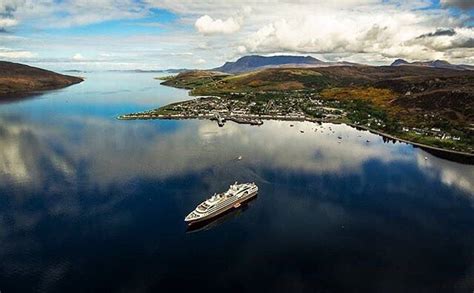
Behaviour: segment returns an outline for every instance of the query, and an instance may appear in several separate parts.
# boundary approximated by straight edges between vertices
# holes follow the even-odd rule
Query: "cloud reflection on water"
[[[450,186],[455,186],[470,193],[474,192],[474,168],[430,156],[430,160],[424,160],[425,153],[404,144],[383,143],[378,136],[342,125],[325,124],[321,126],[313,123],[293,123],[296,127],[289,127],[290,122],[268,121],[261,128],[230,123],[221,128],[209,121],[117,121],[101,118],[72,117],[65,119],[64,124],[43,126],[23,118],[2,118],[0,129],[0,174],[2,181],[28,189],[38,187],[53,176],[44,172],[56,172],[50,189],[56,184],[76,184],[80,172],[86,173],[90,183],[102,186],[127,181],[137,177],[145,177],[161,179],[214,168],[225,169],[228,164],[235,164],[236,156],[244,156],[240,163],[253,170],[264,169],[283,169],[316,174],[333,173],[357,173],[367,161],[374,160],[387,164],[391,162],[408,162],[414,158],[420,169]]]
[[[404,144],[383,143],[380,137],[342,125],[280,122],[266,122],[261,128],[230,123],[221,128],[209,121],[119,121],[98,117],[64,116],[60,125],[12,115],[0,118],[0,191],[8,203],[0,218],[0,256],[4,261],[0,267],[3,272],[12,271],[15,276],[40,276],[39,286],[47,291],[57,285],[78,264],[70,255],[75,251],[66,244],[68,258],[38,261],[20,258],[23,250],[33,255],[43,254],[45,244],[61,246],[76,237],[87,237],[100,230],[102,239],[112,239],[132,227],[137,227],[137,210],[128,206],[137,189],[136,182],[149,181],[158,186],[164,182],[196,174],[214,190],[223,187],[214,178],[229,180],[240,178],[251,180],[257,176],[263,181],[273,173],[279,173],[280,185],[268,185],[266,197],[258,198],[256,203],[272,200],[272,208],[260,208],[258,215],[246,214],[240,222],[244,231],[253,231],[257,223],[266,229],[258,232],[260,236],[239,243],[239,258],[229,261],[234,264],[230,270],[218,273],[225,280],[253,263],[262,262],[254,268],[262,268],[267,258],[282,264],[287,261],[288,251],[301,252],[295,256],[302,264],[309,255],[315,263],[333,263],[307,251],[310,247],[336,255],[357,248],[368,256],[373,247],[361,248],[375,235],[389,243],[403,244],[401,248],[386,246],[393,250],[385,261],[394,261],[394,257],[405,266],[409,267],[413,253],[403,254],[419,248],[411,238],[420,231],[426,231],[424,235],[443,235],[453,218],[433,218],[433,210],[438,211],[446,199],[430,198],[415,208],[410,203],[423,188],[411,188],[418,182],[414,179],[402,186],[397,183],[404,178],[396,172],[371,179],[367,167],[374,162],[382,172],[390,171],[392,165],[405,164],[421,170],[417,176],[427,176],[429,182],[442,182],[447,188],[454,187],[472,194],[473,168],[439,159]],[[50,221],[69,224],[77,230],[57,234],[53,244],[43,238],[41,227]],[[302,286],[309,289],[313,283],[293,270],[277,283],[284,287]],[[185,212],[179,203],[187,188],[183,185],[175,197],[163,200],[163,207],[177,201],[173,211],[178,217]],[[179,275],[190,255],[184,254],[172,260],[178,264],[161,273]],[[323,267],[320,272],[328,274],[333,269],[345,277],[348,287],[354,279],[348,277],[344,263],[333,267]],[[144,242],[150,253],[172,250],[163,244]],[[128,281],[131,288],[151,285],[137,273],[137,277]],[[342,238],[339,234],[343,225],[362,229]],[[389,275],[390,270],[385,270],[379,275],[392,283],[404,274]],[[152,228],[159,233],[170,233],[166,224]],[[281,242],[271,250],[267,249],[268,239]],[[32,207],[28,197],[40,198],[42,203]],[[400,221],[389,221],[392,212]],[[172,245],[184,248],[181,239]],[[410,229],[401,226],[404,221],[410,223]],[[255,251],[266,251],[266,255],[256,255]],[[167,257],[155,257],[166,264]],[[276,211],[279,221],[271,221]],[[395,180],[376,181],[394,176]],[[288,184],[294,180],[301,180],[300,184]],[[235,160],[238,155],[244,156],[241,161]],[[158,214],[164,211],[155,206]],[[150,199],[157,193],[150,191]],[[270,271],[268,276],[280,273]]]
[[[474,166],[460,164],[439,158],[420,150],[416,155],[416,162],[422,171],[432,178],[439,180],[448,186],[453,186],[469,193],[474,197]],[[425,161],[425,157],[429,159]]]
[[[472,239],[464,236],[472,223],[472,208],[465,199],[474,192],[474,168],[440,159],[405,144],[383,143],[381,137],[340,125],[267,121],[261,128],[227,123],[222,129],[210,121],[116,121],[116,115],[186,98],[186,91],[160,87],[152,74],[90,74],[84,83],[22,103],[2,105],[0,119],[0,278],[3,291],[26,286],[24,290],[71,292],[62,286],[104,285],[103,279],[111,276],[110,291],[156,290],[156,283],[177,285],[174,278],[199,273],[187,270],[189,261],[197,257],[188,247],[195,246],[199,258],[208,259],[208,271],[226,281],[219,284],[224,287],[232,280],[255,276],[256,281],[282,288],[312,288],[318,278],[335,282],[346,289],[371,279],[383,280],[379,291],[404,283],[410,275],[399,268],[426,273],[424,277],[446,281],[445,255],[459,263],[467,266],[458,279],[467,289],[472,283],[472,258],[465,257],[472,251]],[[256,180],[262,191],[254,206],[236,221],[232,220],[205,233],[184,234],[182,218],[204,196],[224,188],[234,180]],[[384,262],[382,267],[361,266],[359,259],[336,258],[360,254],[374,262]],[[318,274],[309,276],[302,273],[300,264],[308,264],[307,271],[315,273],[314,265],[319,266]],[[224,256],[229,268],[223,271],[218,260]],[[94,271],[105,264],[107,271]],[[207,271],[203,270],[202,280],[207,280]],[[268,269],[268,260],[277,265]],[[409,280],[415,282],[424,279],[415,277]]]

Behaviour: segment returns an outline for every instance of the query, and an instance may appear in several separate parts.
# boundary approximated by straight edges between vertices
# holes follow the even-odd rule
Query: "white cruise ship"
[[[215,194],[210,198],[198,205],[195,210],[190,213],[186,216],[185,221],[189,223],[199,222],[210,219],[223,213],[233,208],[237,208],[245,201],[257,195],[258,189],[255,183],[251,183],[237,184],[237,182],[231,186],[225,193]]]

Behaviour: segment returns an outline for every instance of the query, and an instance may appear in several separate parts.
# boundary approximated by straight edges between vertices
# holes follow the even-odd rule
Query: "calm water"
[[[114,118],[119,114],[148,109],[188,97],[185,91],[160,86],[152,73],[88,73],[84,83],[31,99],[0,105],[0,292],[175,292],[212,290],[290,292],[471,292],[474,288],[474,167],[444,160],[405,144],[384,143],[381,137],[340,125],[280,122],[266,122],[261,128],[230,123],[221,128],[209,121],[119,121]],[[210,194],[227,189],[235,181],[255,181],[260,187],[260,195],[246,207],[196,231],[188,231],[183,221],[185,215]]]

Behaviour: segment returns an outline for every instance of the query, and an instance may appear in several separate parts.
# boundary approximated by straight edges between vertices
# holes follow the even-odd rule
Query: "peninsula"
[[[175,87],[189,89],[191,95],[204,96],[188,101],[172,104],[153,110],[120,116],[119,119],[187,119],[191,118],[216,119],[222,125],[226,120],[257,125],[262,124],[265,119],[304,120],[311,121],[344,123],[381,133],[403,140],[444,150],[474,154],[474,71],[411,65],[397,66],[369,66],[353,64],[349,65],[321,66],[295,66],[295,60],[289,66],[280,65],[276,68],[264,68],[248,72],[233,74],[215,71],[188,71],[165,79],[162,84]]]
[[[0,61],[0,100],[14,96],[28,95],[40,91],[58,89],[82,82],[83,78],[60,74],[50,71],[22,64],[4,61]]]

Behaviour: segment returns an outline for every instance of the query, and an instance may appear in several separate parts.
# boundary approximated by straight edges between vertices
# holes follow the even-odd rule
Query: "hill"
[[[231,75],[224,73],[215,71],[195,70],[193,71],[188,71],[182,72],[175,76],[166,77],[160,79],[164,79],[163,85],[172,86],[177,88],[192,89],[197,88],[201,86],[208,85],[209,87],[213,83],[226,77],[228,77]]]
[[[401,59],[397,59],[390,65],[393,66],[417,66],[424,67],[439,68],[443,69],[464,70],[474,70],[474,66],[469,65],[457,64],[452,64],[448,62],[443,60],[421,61],[409,62],[405,60]]]
[[[331,90],[334,94],[336,88],[365,88],[370,87],[390,90],[395,98],[390,105],[399,105],[411,110],[422,113],[433,111],[446,113],[453,120],[464,120],[474,124],[474,71],[463,71],[412,66],[403,66],[399,67],[389,66],[374,67],[370,66],[336,66],[334,67],[306,68],[272,68],[234,75],[225,75],[218,72],[196,71],[182,73],[167,80],[162,84],[190,89],[193,95],[224,95],[236,92],[283,91],[307,90],[321,92]]]
[[[308,56],[291,56],[287,55],[271,56],[264,56],[253,55],[242,57],[234,62],[227,62],[222,66],[211,70],[229,73],[240,73],[252,71],[259,69],[285,67],[312,67],[325,66],[348,65],[352,65],[352,63],[344,62],[343,63],[327,62]]]
[[[39,91],[56,89],[72,85],[83,81],[83,78],[59,74],[51,71],[50,71],[22,64],[14,63],[12,62],[0,61],[0,97],[4,97],[14,95],[21,95]]]
[[[334,101],[347,115],[347,122],[384,132],[411,141],[453,150],[462,150],[474,153],[474,71],[437,68],[426,66],[333,66],[329,67],[295,68],[270,68],[228,76],[218,72],[206,72],[198,71],[182,73],[165,81],[164,84],[191,89],[191,94],[201,96],[219,96],[224,98],[248,101],[248,106],[254,101],[260,110],[270,107],[269,101],[276,100],[285,110],[285,105],[299,105],[300,110],[311,116],[318,117],[319,113],[307,109],[306,102],[314,103],[315,99],[326,101],[330,104]]]

